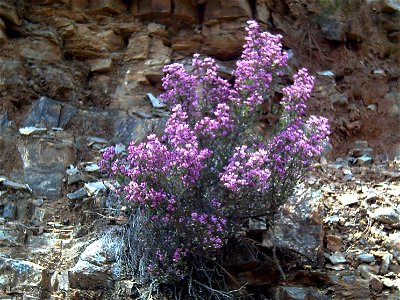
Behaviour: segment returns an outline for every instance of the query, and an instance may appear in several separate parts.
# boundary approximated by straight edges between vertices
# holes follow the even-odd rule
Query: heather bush
[[[130,212],[130,223],[127,228],[126,257],[126,270],[143,283],[155,282],[166,283],[177,282],[191,278],[197,270],[193,267],[193,262],[203,259],[210,262],[214,261],[228,240],[246,225],[249,217],[271,217],[282,204],[293,194],[296,185],[310,168],[313,161],[321,152],[329,132],[327,120],[316,116],[306,116],[305,109],[313,87],[313,78],[302,68],[294,77],[294,83],[281,89],[283,96],[282,101],[273,107],[279,121],[272,136],[268,137],[255,126],[261,114],[260,105],[271,100],[272,92],[278,88],[278,82],[287,63],[287,54],[282,51],[281,36],[260,31],[257,23],[251,20],[246,28],[247,34],[242,55],[233,74],[234,81],[230,82],[219,75],[218,66],[212,58],[201,59],[196,53],[190,70],[177,62],[165,67],[162,99],[171,111],[162,137],[151,134],[141,143],[131,143],[126,152],[118,153],[111,147],[104,152],[101,165],[117,182],[117,191],[126,202]]]

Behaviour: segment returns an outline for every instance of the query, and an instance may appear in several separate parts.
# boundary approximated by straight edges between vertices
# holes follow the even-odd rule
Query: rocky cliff
[[[6,299],[21,299],[27,294],[42,300],[48,297],[69,297],[75,299],[106,297],[117,292],[97,292],[98,287],[107,290],[112,286],[118,273],[113,263],[116,259],[106,250],[96,251],[104,241],[91,234],[100,228],[124,222],[116,217],[105,217],[103,209],[110,206],[106,196],[99,196],[107,187],[101,182],[96,163],[100,150],[112,143],[126,144],[131,140],[140,140],[150,131],[160,131],[167,113],[153,105],[146,93],[157,96],[161,91],[162,68],[166,64],[177,61],[186,63],[194,52],[212,56],[220,62],[225,76],[230,77],[234,61],[240,56],[246,21],[253,18],[258,20],[266,30],[283,35],[283,43],[290,56],[289,76],[302,67],[308,67],[316,77],[316,85],[309,112],[327,115],[333,128],[331,158],[348,155],[355,141],[366,140],[365,153],[382,162],[400,155],[400,2],[395,0],[346,1],[342,0],[297,1],[255,0],[18,0],[0,0],[0,217],[0,286]],[[322,229],[320,220],[313,223],[312,246],[311,253],[321,253]],[[134,294],[131,282],[119,281],[115,289]],[[261,122],[264,127],[272,126],[268,115]]]

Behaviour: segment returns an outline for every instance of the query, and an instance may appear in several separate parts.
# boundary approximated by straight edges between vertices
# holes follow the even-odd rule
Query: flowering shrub
[[[183,65],[175,63],[166,67],[163,82],[165,93],[161,97],[171,111],[163,136],[149,135],[144,142],[130,144],[126,153],[117,153],[112,147],[104,152],[101,164],[119,183],[118,191],[129,204],[132,210],[132,225],[136,228],[131,237],[130,247],[135,249],[131,272],[144,281],[156,278],[163,282],[176,281],[190,275],[192,271],[188,263],[193,256],[212,257],[222,248],[229,237],[252,216],[272,216],[278,207],[294,192],[295,186],[309,168],[314,158],[320,154],[329,133],[327,120],[321,117],[312,116],[307,118],[305,114],[306,102],[310,96],[313,86],[313,79],[304,68],[294,76],[294,83],[282,89],[283,97],[280,106],[280,119],[274,135],[268,139],[254,128],[260,114],[260,106],[271,99],[271,91],[277,87],[277,80],[287,63],[287,55],[282,51],[281,36],[260,31],[257,22],[250,21],[246,29],[247,35],[242,56],[234,73],[234,82],[230,83],[218,75],[218,67],[212,58],[201,59],[199,55],[194,55],[191,71],[186,70]]]

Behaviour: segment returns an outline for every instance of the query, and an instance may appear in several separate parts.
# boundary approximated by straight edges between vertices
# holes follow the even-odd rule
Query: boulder
[[[104,237],[89,244],[81,254],[78,261],[73,268],[68,270],[68,276],[70,287],[76,288],[93,290],[99,288],[110,288],[112,285],[112,273],[113,265],[116,260],[116,249],[115,245],[120,242],[117,238],[111,242]]]
[[[39,62],[54,64],[60,62],[62,58],[61,50],[58,44],[51,40],[46,38],[40,37],[30,38],[24,39],[19,41],[19,45],[21,49],[21,56],[28,60],[28,61]]]
[[[241,19],[239,20],[226,20],[221,23],[211,23],[203,25],[202,31],[204,38],[204,44],[201,52],[214,57],[223,61],[235,59],[239,57],[241,53],[244,40],[244,27],[247,19]]]
[[[289,199],[287,203],[282,206],[274,218],[274,230],[276,241],[276,246],[284,252],[300,253],[302,257],[308,258],[309,262],[315,263],[322,258],[323,252],[323,230],[322,226],[323,220],[323,210],[321,204],[322,194],[318,191],[310,189],[303,194],[299,193]],[[270,245],[269,240],[270,236],[266,235],[263,244]]]
[[[57,138],[46,136],[39,136],[37,137],[30,137],[23,139],[19,142],[18,148],[23,164],[23,169],[25,180],[29,185],[35,194],[46,196],[53,199],[61,196],[62,191],[64,184],[65,170],[67,166],[74,163],[76,158],[76,152],[73,140],[63,136],[58,136]]]
[[[116,14],[121,13],[127,10],[127,5],[121,0],[89,0],[89,9],[90,9],[97,13],[109,13]]]
[[[129,38],[128,45],[124,53],[124,61],[144,60],[148,58],[151,39],[146,33],[140,33],[138,34],[134,34]]]
[[[173,12],[174,18],[176,18],[183,22],[184,22],[188,24],[196,24],[199,18],[197,8],[194,4],[194,2],[189,0],[174,0],[174,5]]]
[[[7,226],[0,225],[0,247],[14,247],[23,245],[25,238],[25,233],[21,229],[16,223],[12,223],[8,222]]]
[[[67,37],[64,42],[64,45],[68,53],[74,57],[81,59],[99,58],[108,56],[108,54],[112,52],[119,51],[124,47],[124,41],[122,37],[118,35],[111,29],[103,30],[97,29],[93,29],[89,26],[85,24],[77,24],[74,33],[71,37]]]
[[[36,288],[41,286],[43,278],[43,274],[44,268],[37,264],[33,263],[29,261],[8,258],[0,256],[0,289],[20,293],[25,289],[34,287]]]
[[[219,0],[214,1],[207,1],[205,5],[204,20],[204,24],[213,23],[219,20],[231,19],[235,19],[243,17],[250,20],[252,14],[250,5],[248,0],[233,0],[229,1]]]
[[[156,19],[161,17],[165,17],[170,15],[172,11],[172,0],[136,0],[133,2],[131,11],[135,15],[143,17],[151,17],[152,19]]]

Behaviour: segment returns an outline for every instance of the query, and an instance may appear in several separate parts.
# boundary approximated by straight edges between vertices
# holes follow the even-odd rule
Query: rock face
[[[69,287],[74,288],[94,290],[98,288],[112,288],[112,280],[113,262],[115,266],[115,245],[118,244],[118,239],[111,242],[103,238],[93,242],[83,251],[74,267],[68,270]]]
[[[323,209],[320,204],[322,197],[321,192],[309,190],[304,193],[300,192],[286,204],[283,207],[277,214],[274,221],[274,233],[276,237],[276,246],[286,251],[290,250],[303,256],[309,259],[309,263],[315,263],[322,258],[323,244],[323,230],[322,226],[323,220]],[[262,242],[268,244],[268,238]]]
[[[20,109],[27,110],[35,99],[44,96],[64,102],[87,105],[102,108],[109,106],[127,111],[134,109],[148,113],[149,104],[144,95],[149,91],[156,95],[160,93],[160,82],[164,65],[197,52],[213,56],[222,60],[238,59],[242,49],[245,21],[254,17],[259,20],[265,29],[282,32],[284,38],[283,43],[293,54],[289,71],[293,72],[301,66],[306,66],[314,73],[325,74],[328,69],[334,76],[318,76],[310,113],[324,111],[329,116],[333,129],[332,143],[334,147],[333,153],[346,154],[352,142],[358,139],[369,140],[373,148],[390,156],[397,156],[399,125],[397,121],[400,113],[399,85],[399,14],[397,1],[371,1],[354,5],[343,3],[316,3],[305,0],[298,2],[256,0],[214,1],[164,0],[140,1],[104,0],[98,1],[42,1],[26,2],[22,5],[15,5],[13,1],[2,1],[0,9],[0,39],[7,42],[1,43],[0,66],[2,105],[10,114],[10,118],[20,122]],[[394,134],[386,134],[385,141],[381,140],[387,129]],[[372,48],[374,58],[367,55]],[[290,22],[282,16],[287,16],[294,21]],[[305,33],[297,28],[307,28]],[[343,140],[348,140],[348,144],[343,145]]]

